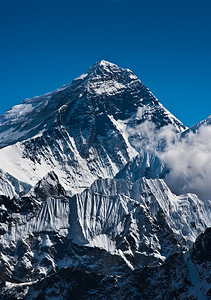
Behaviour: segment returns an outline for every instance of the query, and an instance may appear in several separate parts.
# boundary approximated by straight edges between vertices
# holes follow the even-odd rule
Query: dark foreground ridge
[[[179,251],[170,256],[163,265],[156,267],[145,267],[134,271],[122,276],[106,276],[95,273],[69,267],[60,269],[57,273],[49,276],[39,282],[29,286],[29,290],[26,299],[79,299],[103,299],[107,300],[112,299],[201,299],[209,299],[211,295],[210,277],[211,273],[211,227],[202,234],[198,237],[191,250],[185,253]],[[23,295],[26,287],[20,285],[15,292],[17,297]],[[13,299],[14,295],[7,294],[3,299]]]

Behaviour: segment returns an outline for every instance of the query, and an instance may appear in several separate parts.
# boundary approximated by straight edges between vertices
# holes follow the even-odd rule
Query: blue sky
[[[100,0],[96,1],[38,0],[9,0],[0,2],[0,22],[1,40],[0,55],[1,59],[0,78],[0,84],[1,100],[0,113],[4,112],[12,106],[21,102],[25,99],[51,91],[71,81],[85,71],[97,61],[104,59],[115,63],[122,67],[129,68],[137,75],[162,103],[169,110],[186,125],[190,126],[207,117],[211,114],[211,98],[210,94],[211,72],[211,0],[170,0]]]

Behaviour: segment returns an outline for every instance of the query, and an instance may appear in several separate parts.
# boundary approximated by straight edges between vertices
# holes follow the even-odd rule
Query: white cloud
[[[184,193],[190,192],[195,193],[202,199],[211,199],[211,126],[202,125],[199,129],[197,133],[190,132],[183,138],[175,141],[175,143],[167,143],[167,147],[164,153],[160,153],[158,154],[160,158],[169,169],[171,171],[166,176],[165,180],[169,186],[174,192],[179,194]]]
[[[163,143],[171,144],[172,142],[176,137],[176,130],[174,126],[170,124],[164,127],[163,127],[159,130],[157,130],[155,124],[150,121],[146,120],[145,122],[137,126],[133,127],[128,127],[127,130],[128,134],[130,137],[130,141],[131,143],[135,148],[140,150],[144,148],[144,149],[149,150],[155,150],[155,152],[159,145],[159,149],[161,145]]]
[[[146,121],[144,123],[134,128],[127,128],[128,134],[130,137],[130,141],[137,150],[140,150],[144,148],[151,151],[156,151],[156,155],[160,158],[161,162],[166,166],[169,172],[165,177],[166,182],[173,192],[177,194],[188,193],[195,193],[202,199],[211,199],[211,125],[201,125],[197,133],[189,132],[182,138],[177,134],[173,125],[169,125],[157,130],[155,126],[152,122]]]

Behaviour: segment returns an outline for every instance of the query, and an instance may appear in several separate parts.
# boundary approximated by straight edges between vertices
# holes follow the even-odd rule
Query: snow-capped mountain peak
[[[103,73],[113,73],[122,72],[126,71],[122,68],[113,63],[104,60],[100,60],[102,61],[97,62],[91,67],[88,69],[86,73],[89,74],[100,74],[100,72]]]
[[[131,70],[122,68],[113,63],[104,60],[100,60],[102,61],[97,62],[84,73],[73,81],[74,83],[80,81],[81,85],[90,93],[98,95],[105,94],[110,95],[108,94],[113,94],[121,92],[121,90],[125,89],[129,87],[132,81],[136,80],[141,85],[142,85],[141,81],[137,77]]]
[[[130,70],[121,68],[114,64],[102,60],[90,68],[83,74],[69,84],[53,92],[27,100],[0,116],[0,149],[0,165],[4,172],[8,173],[15,178],[21,176],[21,181],[33,185],[50,171],[56,171],[63,185],[73,192],[80,191],[82,187],[88,187],[97,178],[113,177],[128,161],[138,154],[140,146],[146,137],[146,130],[139,126],[147,122],[146,128],[151,125],[156,130],[167,125],[172,124],[178,132],[183,131],[186,127],[163,107],[158,100]]]

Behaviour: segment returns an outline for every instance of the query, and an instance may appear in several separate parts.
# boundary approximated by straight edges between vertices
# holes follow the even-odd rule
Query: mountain
[[[188,129],[166,109],[132,72],[105,61],[100,61],[75,80],[51,93],[26,100],[0,116],[0,291],[2,299],[71,299],[106,299],[108,293],[119,299],[124,299],[125,289],[132,285],[132,298],[154,299],[158,294],[159,284],[164,284],[168,299],[172,299],[171,291],[166,290],[168,285],[173,285],[173,277],[169,275],[172,270],[178,275],[184,267],[188,282],[192,282],[189,274],[193,267],[192,263],[188,263],[191,253],[204,253],[195,241],[211,224],[211,206],[209,200],[203,201],[196,195],[189,193],[175,196],[164,181],[170,172],[159,154],[166,151],[166,136],[170,129],[179,140]],[[195,283],[190,283],[190,294],[178,278],[180,289],[176,290],[175,299],[182,299],[194,293],[201,299],[201,292],[195,288]],[[148,289],[142,286],[151,276],[153,280]],[[200,282],[206,279],[203,274]],[[209,292],[204,288],[203,295]],[[115,281],[118,287],[115,292]],[[210,238],[205,234],[205,240]]]
[[[171,123],[177,132],[183,131],[186,127],[166,110],[146,87],[130,70],[121,68],[105,61],[97,63],[81,76],[69,84],[53,92],[46,95],[25,100],[22,104],[15,106],[0,117],[0,165],[3,171],[32,186],[50,171],[55,171],[64,187],[73,194],[82,191],[98,178],[112,177],[132,158],[136,156],[146,137],[145,131],[138,128],[146,121],[155,126],[155,131]]]

